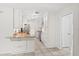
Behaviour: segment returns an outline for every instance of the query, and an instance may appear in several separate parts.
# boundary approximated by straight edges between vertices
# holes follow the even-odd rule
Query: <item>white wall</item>
[[[74,24],[73,22],[74,26],[74,36],[73,39],[74,37],[73,44],[73,55],[78,56],[79,56],[79,5],[76,5],[74,9],[74,18],[73,16],[74,20]]]
[[[0,8],[0,11],[2,11],[2,13],[0,13],[0,54],[3,53],[10,52],[11,50],[10,51],[11,47],[11,44],[9,39],[6,39],[6,37],[7,37],[12,33],[13,29],[13,9],[11,8]]]
[[[45,28],[44,33],[43,31],[42,38],[43,36],[42,40],[47,48],[59,47],[59,20],[57,19],[57,15],[52,12],[50,12],[52,13],[48,12],[46,24],[44,25],[46,25]]]
[[[48,42],[50,42],[49,45],[51,47],[58,47],[58,41],[59,41],[58,37],[57,33],[58,35],[58,25],[56,24],[59,24],[57,18],[56,20],[56,15],[52,13],[49,13],[48,16],[48,23],[49,21],[48,26],[48,34],[49,38],[48,36]]]

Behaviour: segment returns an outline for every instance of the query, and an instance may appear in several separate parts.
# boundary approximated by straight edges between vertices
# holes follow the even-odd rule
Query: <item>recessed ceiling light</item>
[[[38,10],[37,12],[36,10],[35,14],[39,14]]]

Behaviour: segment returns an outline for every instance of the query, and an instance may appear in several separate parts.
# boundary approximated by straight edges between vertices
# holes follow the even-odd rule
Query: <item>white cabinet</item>
[[[14,18],[13,17],[14,24],[14,29],[16,29],[20,27],[22,27],[22,9],[14,8],[13,7],[13,12],[14,16],[13,14]]]
[[[11,51],[9,53],[13,54],[26,53],[33,52],[34,54],[35,47],[35,43],[36,37],[34,36],[28,36],[26,37],[6,37],[6,39],[9,39],[11,44],[10,45],[9,50]]]
[[[15,54],[24,53],[34,52],[35,47],[34,46],[35,39],[34,41],[33,37],[30,41],[30,39],[18,41],[12,41],[13,46],[12,44],[12,50],[11,54]]]

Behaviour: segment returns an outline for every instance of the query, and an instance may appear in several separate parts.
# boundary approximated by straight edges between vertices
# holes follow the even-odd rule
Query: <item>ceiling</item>
[[[65,3],[0,3],[0,7],[4,7],[15,8],[24,8],[28,10],[35,10],[44,11],[48,11],[51,12],[49,11],[56,12],[61,9],[67,6],[71,5],[73,4]]]

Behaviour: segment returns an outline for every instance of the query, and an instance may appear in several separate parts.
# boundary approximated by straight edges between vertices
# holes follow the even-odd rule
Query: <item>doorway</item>
[[[71,13],[72,14],[68,14],[62,17],[61,32],[62,34],[62,38],[61,42],[62,40],[61,44],[62,48],[66,47],[64,48],[70,48],[71,50],[71,54],[73,54],[73,14]]]

